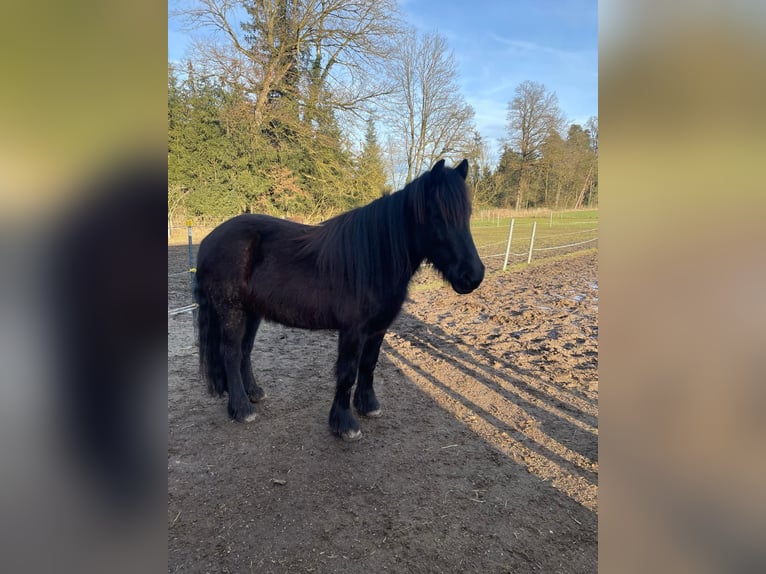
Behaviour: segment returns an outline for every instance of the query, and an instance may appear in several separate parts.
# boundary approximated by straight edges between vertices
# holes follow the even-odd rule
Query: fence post
[[[507,267],[510,251],[512,237],[515,219],[512,217],[510,224],[509,233],[508,237],[506,250],[505,257],[502,270],[505,271]]]
[[[550,222],[549,227],[552,227],[553,211],[552,209],[550,212]]]
[[[533,248],[536,229],[536,220],[533,224],[532,233],[531,237],[527,264],[531,263],[532,254]]]
[[[189,219],[187,222],[188,250],[189,258],[189,269],[190,285],[192,300],[193,302],[193,292],[196,269],[194,263],[192,230],[193,220]],[[192,310],[192,315],[194,334],[195,345],[198,339],[197,328],[197,310],[196,307]]]
[[[188,249],[189,263],[189,272],[192,273],[194,272],[193,243],[192,232],[192,226],[193,222],[190,218],[187,222]]]

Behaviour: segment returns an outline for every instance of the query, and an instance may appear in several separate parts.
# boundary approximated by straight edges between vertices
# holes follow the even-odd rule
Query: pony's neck
[[[370,233],[379,233],[384,236],[397,236],[403,240],[392,244],[391,248],[398,251],[385,254],[387,258],[396,258],[407,263],[397,270],[398,277],[388,277],[404,289],[406,287],[414,274],[425,259],[425,242],[423,238],[422,226],[416,222],[416,217],[411,208],[410,199],[407,195],[407,190],[401,190],[392,195],[379,199],[385,206],[384,211],[387,217],[383,220],[385,228],[374,231],[370,229]],[[370,245],[377,245],[381,237],[372,236],[370,240]]]
[[[401,197],[404,201],[404,206],[402,216],[402,220],[404,224],[399,231],[406,236],[406,240],[405,244],[406,254],[400,254],[406,257],[408,264],[403,275],[400,279],[406,287],[409,283],[415,273],[426,258],[425,249],[425,241],[422,224],[417,222],[415,213],[412,208],[410,200],[406,197]]]
[[[410,223],[408,220],[408,227],[407,232],[409,236],[407,244],[408,248],[408,258],[410,265],[408,271],[408,275],[406,279],[408,284],[414,274],[426,258],[425,251],[424,241],[421,236],[419,226],[413,219]]]

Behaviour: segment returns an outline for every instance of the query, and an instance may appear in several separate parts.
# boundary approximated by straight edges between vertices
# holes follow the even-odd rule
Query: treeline
[[[331,115],[309,119],[300,117],[289,100],[273,95],[268,121],[254,122],[252,104],[244,93],[233,90],[218,79],[200,75],[190,66],[183,81],[179,81],[173,68],[169,65],[168,102],[168,202],[169,218],[181,212],[185,215],[221,218],[245,212],[259,212],[319,219],[369,201],[388,191],[385,174],[381,161],[382,154],[373,123],[369,122],[363,149],[356,155]]]
[[[442,157],[452,162],[468,157],[477,207],[577,207],[597,203],[597,121],[593,117],[586,126],[566,126],[554,95],[533,81],[519,85],[507,111],[508,137],[498,164],[493,166],[485,143],[473,124],[474,112],[459,92],[456,64],[444,38],[437,33],[421,34],[402,25],[393,0],[336,0],[319,3],[301,3],[284,0],[243,3],[244,12],[227,0],[195,0],[173,15],[191,28],[212,32],[183,66],[168,64],[168,217],[226,217],[248,211],[319,220],[396,190]]]

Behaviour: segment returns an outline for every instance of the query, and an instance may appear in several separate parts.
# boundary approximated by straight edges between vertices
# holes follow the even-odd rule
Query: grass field
[[[532,260],[548,259],[566,253],[591,249],[597,247],[598,227],[598,210],[584,210],[547,213],[538,210],[535,214],[514,216],[514,226],[510,248],[509,265],[527,261],[533,227],[536,222]],[[509,232],[511,216],[492,217],[491,212],[483,217],[474,217],[471,225],[473,237],[482,259],[489,270],[497,270],[502,268]]]
[[[527,263],[533,225],[536,224],[532,261],[539,261],[596,248],[598,244],[598,210],[585,210],[552,212],[540,209],[513,216],[514,226],[508,263],[509,267]],[[505,217],[501,212],[486,210],[472,217],[471,228],[475,243],[482,259],[490,272],[501,270],[505,255],[511,217],[506,211]],[[175,227],[168,245],[185,245],[188,240],[186,227]],[[212,228],[195,226],[192,230],[194,245],[198,243]]]

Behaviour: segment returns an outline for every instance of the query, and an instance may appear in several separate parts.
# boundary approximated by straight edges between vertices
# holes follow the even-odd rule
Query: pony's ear
[[[463,159],[461,163],[454,169],[459,173],[463,180],[466,180],[468,172],[468,163],[467,159]]]
[[[435,163],[430,173],[434,176],[438,176],[441,172],[444,167],[445,163],[445,159],[441,159]]]

